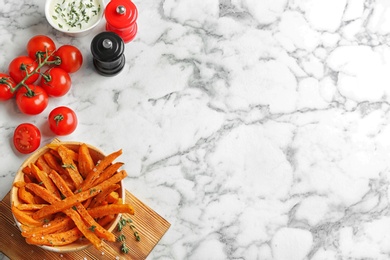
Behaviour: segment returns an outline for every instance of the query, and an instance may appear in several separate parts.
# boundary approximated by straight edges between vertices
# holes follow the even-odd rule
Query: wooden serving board
[[[120,249],[120,242],[106,242],[102,251],[100,251],[91,246],[81,251],[61,254],[45,250],[37,246],[27,244],[22,236],[20,231],[16,225],[10,207],[10,193],[7,194],[0,204],[0,251],[11,259],[79,259],[129,259],[140,260],[145,259],[170,227],[170,223],[163,218],[150,208],[143,203],[128,191],[126,191],[126,203],[130,203],[135,208],[135,215],[130,215],[124,214],[123,217],[127,218],[131,218],[141,238],[139,242],[136,241],[133,233],[129,227],[124,228],[122,231],[126,237],[126,244],[130,250],[128,254],[122,253]],[[118,236],[117,230],[113,233]]]

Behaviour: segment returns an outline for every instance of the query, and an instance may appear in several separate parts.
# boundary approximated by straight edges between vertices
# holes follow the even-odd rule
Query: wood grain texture
[[[128,259],[141,260],[146,258],[157,244],[170,227],[170,223],[163,218],[150,208],[126,190],[126,203],[132,204],[135,210],[135,215],[130,215],[124,214],[124,218],[131,218],[141,238],[138,243],[135,239],[132,231],[128,226],[122,230],[126,237],[126,243],[130,250],[128,254],[120,253],[120,242],[110,242],[104,243],[104,247],[102,251],[96,250],[93,246],[81,251],[63,254],[48,251],[36,246],[27,244],[21,235],[20,231],[16,225],[11,212],[10,203],[10,193],[7,194],[0,204],[0,224],[2,233],[0,237],[0,250],[11,259],[88,259],[114,259],[119,256],[119,259]],[[118,236],[117,230],[113,233]]]

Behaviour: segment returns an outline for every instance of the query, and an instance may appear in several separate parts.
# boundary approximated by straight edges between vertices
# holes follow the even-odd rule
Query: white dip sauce
[[[86,29],[96,23],[101,15],[103,8],[96,0],[57,0],[52,2],[50,7],[51,13],[51,17],[56,25],[61,29],[67,31],[77,31]]]

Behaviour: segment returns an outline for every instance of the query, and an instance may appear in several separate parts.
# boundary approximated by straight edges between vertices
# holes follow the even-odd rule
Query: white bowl
[[[83,0],[46,0],[45,7],[45,15],[48,22],[52,27],[61,32],[70,36],[80,37],[88,34],[99,24],[102,19],[104,12],[105,5],[103,0],[81,1]],[[72,1],[76,3],[74,8],[79,14],[79,19],[74,18],[73,20],[70,19],[64,20],[60,17],[67,17],[72,13],[69,11],[65,11],[67,6],[70,11],[70,5],[72,5]],[[81,14],[80,10],[85,10],[86,15]],[[82,8],[77,5],[81,2],[84,4]],[[88,5],[92,2],[94,7],[86,6],[87,3]],[[68,23],[72,23],[76,26],[73,27],[68,25]],[[84,21],[89,17],[88,24]],[[60,9],[56,7],[62,7]],[[76,18],[76,15],[72,16]],[[82,19],[83,16],[86,19]]]
[[[46,250],[59,253],[64,253],[73,252],[85,249],[92,245],[87,239],[78,240],[67,245],[53,247],[44,245],[40,247]],[[24,181],[24,174],[22,170],[27,166],[34,162],[41,156],[45,153],[51,149],[45,145],[30,155],[22,164],[19,168],[14,179],[14,183],[20,181]],[[104,157],[105,155],[101,150],[96,147],[89,144],[86,144],[93,159],[96,162]],[[11,191],[11,196],[10,200],[11,204],[16,206],[22,203],[18,196],[18,188],[13,185]],[[55,141],[55,143],[61,144],[74,151],[78,152],[79,146],[83,143],[79,142],[73,142],[69,141],[65,142],[59,142]],[[113,221],[106,226],[105,227],[110,233],[116,228],[122,214],[118,214]],[[125,191],[123,181],[120,181],[119,197],[122,199],[123,203],[125,203]],[[21,225],[18,221],[14,215],[14,219],[19,229],[22,230]]]

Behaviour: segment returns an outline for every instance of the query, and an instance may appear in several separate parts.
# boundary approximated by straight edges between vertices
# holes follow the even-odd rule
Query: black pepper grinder
[[[111,32],[102,32],[94,37],[91,43],[91,52],[93,56],[93,62],[94,66],[98,73],[104,76],[113,76],[119,73],[123,68],[125,64],[124,47],[124,43],[121,37],[115,33]]]

